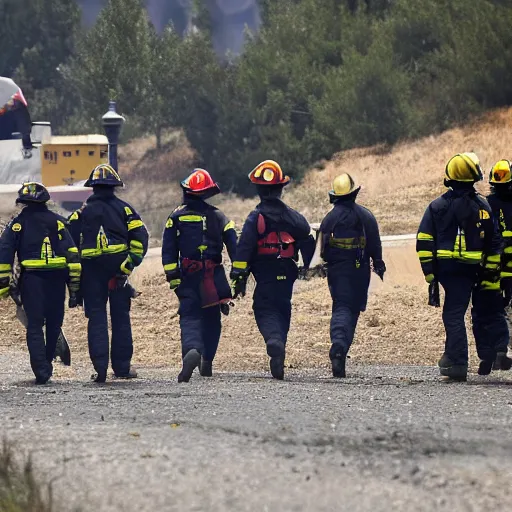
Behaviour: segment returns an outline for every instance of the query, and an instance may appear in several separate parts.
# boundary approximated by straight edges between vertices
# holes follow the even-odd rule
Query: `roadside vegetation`
[[[99,119],[110,99],[116,99],[120,110],[128,119],[123,133],[126,141],[149,133],[155,137],[157,147],[172,151],[173,143],[164,137],[169,127],[181,130],[194,153],[194,161],[210,170],[227,190],[247,196],[254,192],[245,179],[248,171],[264,158],[276,158],[295,179],[301,179],[309,168],[343,150],[380,145],[383,151],[400,141],[440,132],[454,125],[463,126],[469,118],[488,109],[512,104],[512,40],[510,36],[512,5],[502,0],[261,0],[262,28],[258,34],[248,34],[244,52],[238,57],[219,58],[212,49],[208,19],[201,0],[195,1],[197,30],[182,40],[172,27],[158,35],[148,21],[143,0],[108,0],[94,26],[88,30],[81,28],[79,8],[74,0],[1,0],[0,13],[6,29],[0,37],[0,75],[14,75],[26,93],[35,119],[50,119],[57,133],[99,131]],[[177,181],[185,171],[178,161],[148,167],[145,176],[159,182]]]
[[[5,512],[56,512],[60,509],[54,504],[51,484],[43,484],[36,474],[32,458],[30,457],[20,462],[20,458],[16,452],[14,444],[4,440],[0,448],[0,511]]]

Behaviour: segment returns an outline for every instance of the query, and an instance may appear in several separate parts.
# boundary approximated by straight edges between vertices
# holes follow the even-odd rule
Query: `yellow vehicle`
[[[41,144],[41,181],[48,187],[70,185],[87,179],[92,169],[101,163],[108,163],[108,141],[105,135],[92,135],[64,136],[52,136]]]

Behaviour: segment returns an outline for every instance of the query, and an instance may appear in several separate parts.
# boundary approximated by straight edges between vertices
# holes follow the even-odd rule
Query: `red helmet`
[[[251,171],[248,177],[252,183],[259,185],[285,185],[290,182],[290,178],[284,174],[279,164],[272,160],[266,160],[261,163]]]
[[[209,173],[203,169],[195,169],[190,175],[190,176],[181,182],[181,186],[187,193],[205,198],[205,196],[211,197],[221,192],[220,191],[219,186],[213,180]]]

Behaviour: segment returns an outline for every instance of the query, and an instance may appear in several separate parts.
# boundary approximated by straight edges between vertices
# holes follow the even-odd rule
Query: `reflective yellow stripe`
[[[417,235],[417,240],[432,241],[434,240],[433,236],[427,233],[419,232]]]
[[[500,282],[498,281],[499,282],[482,281],[481,283],[481,287],[485,290],[491,291],[496,290],[500,290]]]
[[[62,223],[62,222],[58,220],[57,223],[57,227],[59,232],[60,231],[66,228],[65,227],[64,223]]]
[[[75,211],[69,218],[69,221],[74,221],[79,219],[79,215],[78,212]]]
[[[207,250],[208,247],[205,245],[200,245],[199,247],[198,245],[198,250],[202,253]]]
[[[202,222],[203,220],[204,219],[200,216],[194,215],[185,215],[179,217],[179,220],[185,222]]]
[[[144,252],[143,244],[141,242],[135,241],[131,241],[130,244],[130,252],[137,256],[143,256]]]
[[[224,231],[227,231],[231,229],[235,229],[235,222],[233,221],[229,221],[224,228]]]
[[[102,252],[102,250],[97,248],[92,248],[94,249],[83,249],[81,252],[82,257],[85,258],[89,258],[101,256]]]
[[[0,271],[11,271],[12,267],[10,264],[0,264]]]
[[[0,298],[3,298],[8,296],[9,294],[9,289],[8,287],[6,288],[0,289]]]
[[[144,227],[144,223],[140,220],[133,220],[128,223],[128,231],[130,231],[140,227]]]
[[[6,278],[10,278],[11,277],[11,273],[9,272],[7,273],[0,273],[0,279]]]
[[[488,255],[486,259],[487,262],[495,263],[499,263],[501,258],[500,255]]]
[[[435,278],[434,274],[429,274],[425,276],[425,279],[427,283],[431,283],[434,279]]]
[[[173,222],[172,218],[168,218],[166,222],[165,228],[167,229],[168,228],[172,228],[173,226]]]
[[[68,250],[68,252],[76,254],[78,254],[78,249],[75,247],[70,247]]]
[[[470,263],[479,263],[482,258],[482,251],[461,251],[459,255],[459,251],[455,251],[443,250],[441,249],[436,252],[438,259],[455,259]]]
[[[80,276],[82,267],[80,263],[68,263],[68,267],[70,274],[70,276]]]
[[[505,271],[501,272],[501,277],[504,278],[512,277],[512,273],[510,272],[503,272]]]
[[[426,251],[422,250],[424,251],[417,251],[418,256],[420,259],[427,258],[432,258],[433,256],[433,252],[431,251]]]
[[[506,254],[512,254],[512,247],[505,247],[504,252]]]
[[[507,238],[512,237],[512,231],[506,230],[502,232],[502,236],[505,238]]]
[[[248,265],[248,263],[246,262],[235,261],[234,263],[233,261],[233,268],[240,269],[247,269]]]
[[[166,272],[175,270],[177,267],[178,266],[177,263],[173,263],[165,265],[164,266],[164,271]]]
[[[355,249],[364,248],[366,245],[366,241],[365,237],[361,237],[357,238],[358,237],[346,238],[337,238],[331,237],[329,240],[329,246],[341,249]]]
[[[25,260],[20,263],[25,268],[30,269],[59,268],[66,268],[67,264],[66,258],[62,257],[57,257],[55,258],[48,258],[48,260],[44,259],[36,260]]]
[[[91,258],[100,256],[104,254],[118,254],[124,252],[128,250],[127,244],[117,244],[115,245],[110,245],[107,247],[102,248],[84,249],[80,252],[83,258]]]

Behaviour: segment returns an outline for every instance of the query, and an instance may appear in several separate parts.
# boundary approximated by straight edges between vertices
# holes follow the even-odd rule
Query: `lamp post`
[[[117,172],[118,168],[118,145],[120,132],[125,120],[123,116],[119,115],[116,111],[116,101],[109,101],[109,110],[102,118],[102,122],[108,141],[108,155],[109,163]]]

